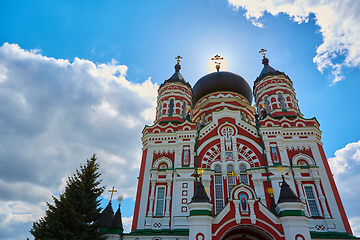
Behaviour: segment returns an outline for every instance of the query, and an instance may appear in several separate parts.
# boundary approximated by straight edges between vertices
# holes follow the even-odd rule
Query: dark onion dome
[[[253,97],[251,88],[247,82],[240,76],[236,74],[229,72],[221,71],[217,72],[211,73],[199,79],[193,88],[192,106],[195,107],[196,103],[203,97],[210,93],[222,91],[227,91],[234,92],[240,94],[246,98],[251,105]]]
[[[269,59],[263,57],[262,62],[264,66],[263,69],[260,74],[258,78],[255,81],[255,83],[259,81],[265,77],[269,75],[285,75],[285,73],[280,71],[276,70],[269,65]]]
[[[168,79],[164,81],[165,82],[161,84],[160,87],[161,88],[164,84],[172,82],[179,82],[187,86],[191,89],[191,85],[187,82],[186,82],[184,78],[181,74],[180,72],[181,66],[180,64],[176,64],[175,67],[175,73]]]

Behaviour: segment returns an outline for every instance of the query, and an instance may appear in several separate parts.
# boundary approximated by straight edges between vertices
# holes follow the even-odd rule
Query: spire
[[[120,203],[119,202],[119,206],[116,213],[115,212],[115,217],[114,215],[113,220],[109,228],[110,229],[114,229],[122,231],[120,232],[122,233],[124,229],[123,228],[122,220],[121,215],[120,207]]]
[[[278,200],[278,204],[284,202],[301,202],[300,200],[292,190],[288,184],[286,182],[284,178],[284,175],[282,175],[283,181],[281,186],[280,195]]]
[[[265,77],[269,75],[277,75],[284,74],[284,72],[279,72],[281,71],[276,70],[269,65],[269,60],[270,59],[266,58],[265,51],[268,51],[264,49],[262,49],[258,52],[261,53],[263,57],[262,62],[262,63],[264,66],[259,76],[255,81],[256,82]]]
[[[100,226],[102,228],[109,228],[112,223],[114,216],[113,208],[112,207],[111,202],[110,200],[107,206],[103,211],[101,217],[97,222]]]
[[[192,198],[191,203],[194,202],[206,202],[211,203],[209,198],[202,183],[201,178],[200,176],[200,180],[196,189],[194,196]]]
[[[175,73],[168,79],[164,81],[164,82],[160,87],[164,85],[165,83],[172,82],[179,82],[184,84],[190,87],[191,88],[190,84],[189,83],[185,81],[184,77],[182,76],[180,72],[181,66],[179,63],[180,63],[180,59],[183,58],[179,55],[174,59],[177,59],[177,62],[175,66],[174,65],[175,71]]]

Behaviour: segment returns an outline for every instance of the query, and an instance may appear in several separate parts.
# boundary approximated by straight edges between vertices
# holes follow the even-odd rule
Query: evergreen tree
[[[46,210],[45,217],[41,218],[38,222],[34,222],[31,230],[30,231],[36,240],[49,239],[54,239],[69,240],[73,239],[80,240],[87,240],[106,239],[98,230],[99,226],[95,222],[100,218],[101,212],[99,196],[103,193],[105,187],[100,185],[102,180],[100,178],[99,165],[96,160],[96,155],[94,154],[91,159],[88,159],[86,165],[80,166],[80,170],[76,170],[76,173],[72,176],[68,178],[64,193],[60,194],[58,199],[53,195],[54,205],[47,202],[48,210]]]

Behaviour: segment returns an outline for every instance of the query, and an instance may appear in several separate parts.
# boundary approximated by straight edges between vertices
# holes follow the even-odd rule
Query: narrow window
[[[169,116],[172,116],[174,107],[174,100],[172,99],[170,100],[169,109]]]
[[[311,216],[316,217],[320,216],[317,205],[314,193],[313,188],[312,186],[306,186],[304,187],[308,204],[310,210]]]
[[[248,178],[246,170],[246,166],[243,164],[242,163],[239,167],[240,171],[240,181],[243,183],[248,184]]]
[[[227,167],[228,175],[227,179],[228,189],[228,196],[230,199],[230,193],[233,187],[236,183],[235,184],[235,180],[234,176],[232,176],[234,169],[235,168],[231,165],[228,165]]]
[[[269,113],[270,113],[271,109],[270,110],[270,105],[267,97],[265,97],[265,104],[266,112]]]
[[[186,103],[184,100],[183,105],[183,114],[182,112],[183,118],[186,118]]]
[[[284,100],[282,93],[278,93],[278,101],[279,99],[280,106],[282,109],[286,109],[286,108]]]
[[[157,197],[156,210],[155,215],[158,216],[162,216],[164,211],[165,195],[165,187],[159,187],[158,190]]]
[[[215,168],[214,184],[215,192],[215,214],[217,214],[221,211],[224,206],[223,189],[222,179],[221,172],[221,167],[218,165],[216,165]]]

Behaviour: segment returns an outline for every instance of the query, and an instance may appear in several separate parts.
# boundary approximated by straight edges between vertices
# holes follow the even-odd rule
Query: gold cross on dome
[[[258,52],[262,54],[263,58],[267,57],[266,56],[265,52],[268,51],[262,48],[262,49]]]
[[[219,72],[220,66],[221,63],[217,61],[219,60],[223,60],[225,58],[220,57],[219,55],[215,55],[212,59],[211,57],[211,60],[215,61],[217,71]]]
[[[113,193],[118,191],[114,189],[114,186],[111,191],[110,189],[109,192],[111,192],[110,203],[112,201]]]
[[[180,58],[181,59],[183,58],[179,55],[176,57],[174,58],[177,59],[177,64],[181,63],[180,62]]]
[[[234,174],[233,170],[231,174],[229,174],[227,175],[232,177],[233,185],[234,187],[235,185],[234,177],[238,175]]]

